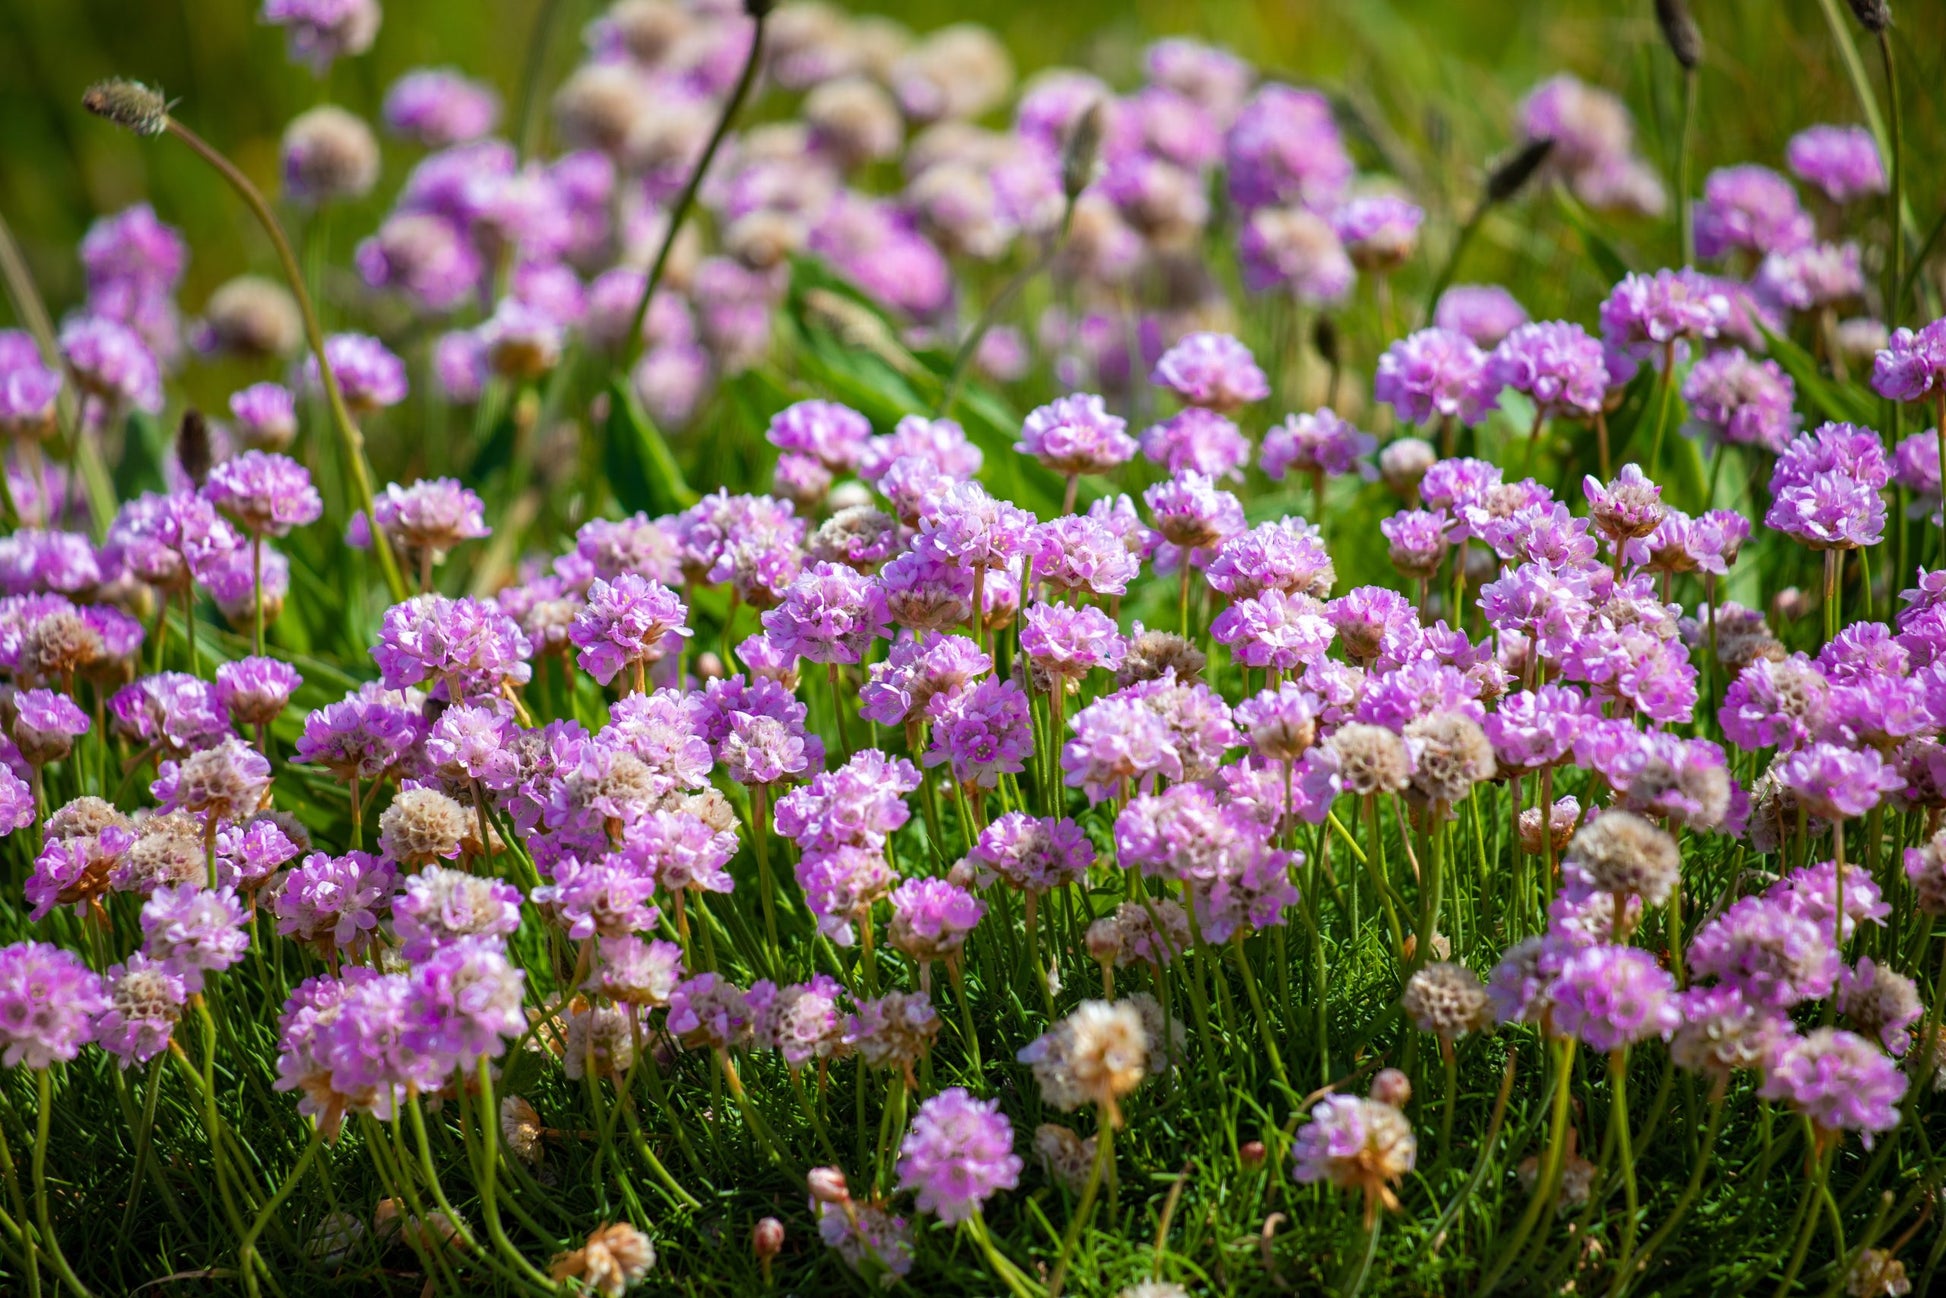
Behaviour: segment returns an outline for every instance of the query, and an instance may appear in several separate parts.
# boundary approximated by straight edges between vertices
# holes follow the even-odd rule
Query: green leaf
[[[618,377],[608,384],[609,410],[604,426],[603,461],[614,497],[625,512],[644,511],[652,515],[676,512],[695,503],[701,497],[687,482],[667,442],[639,404],[628,382]]]
[[[130,500],[144,492],[167,490],[164,468],[170,453],[169,437],[158,418],[138,411],[129,416],[124,426],[124,449],[112,475],[117,499]]]

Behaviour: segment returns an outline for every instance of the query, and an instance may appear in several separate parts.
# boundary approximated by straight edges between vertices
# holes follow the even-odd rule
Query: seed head
[[[1866,31],[1875,35],[1883,31],[1891,25],[1892,18],[1888,0],[1849,0],[1850,7],[1855,17]]]
[[[1656,0],[1656,15],[1666,41],[1679,64],[1688,71],[1700,66],[1703,54],[1703,44],[1699,30],[1685,0]]]
[[[1651,907],[1663,904],[1668,898],[1680,875],[1680,853],[1673,837],[1644,818],[1627,811],[1609,810],[1580,830],[1570,843],[1566,860],[1586,871],[1599,891],[1642,897]]]
[[[1495,205],[1509,201],[1522,190],[1544,163],[1553,146],[1552,138],[1543,138],[1532,141],[1495,167],[1489,175],[1486,187],[1486,202]]]
[[[1488,1027],[1492,1022],[1492,1012],[1485,988],[1477,976],[1464,966],[1452,963],[1435,963],[1418,970],[1407,983],[1402,1000],[1402,1007],[1406,1015],[1420,1030],[1434,1034],[1449,1042],[1470,1032]]]
[[[112,79],[94,83],[83,93],[82,104],[87,111],[144,137],[158,136],[166,129],[169,105],[160,91],[134,80]]]

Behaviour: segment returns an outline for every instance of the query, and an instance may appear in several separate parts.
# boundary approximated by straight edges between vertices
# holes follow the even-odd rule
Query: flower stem
[[[1105,1173],[1113,1158],[1113,1123],[1106,1108],[1102,1106],[1098,1111],[1097,1151],[1077,1209],[1063,1238],[1060,1252],[1048,1286],[1048,1298],[1059,1298],[1075,1246],[1091,1215]]]
[[[218,172],[243,201],[269,237],[300,310],[309,345],[317,361],[323,389],[358,503],[370,524],[372,548],[394,602],[403,602],[409,594],[396,558],[382,528],[377,527],[371,475],[365,459],[362,433],[353,421],[325,349],[325,341],[314,303],[305,284],[305,277],[275,215],[253,183],[223,155],[173,116],[166,119],[166,128]]]
[[[1627,1093],[1628,1051],[1624,1048],[1609,1053],[1609,1068],[1612,1096],[1609,1121],[1616,1134],[1627,1214],[1624,1224],[1621,1255],[1625,1260],[1634,1252],[1639,1213],[1639,1199],[1631,1140]]]
[[[1289,1089],[1290,1082],[1275,1039],[1273,1022],[1267,1011],[1244,948],[1244,932],[1240,928],[1232,936],[1232,951],[1247,994],[1258,1022],[1262,1044],[1269,1058],[1278,1081]]]
[[[51,1074],[48,1068],[35,1069],[37,1092],[36,1137],[31,1163],[35,1210],[45,1248],[57,1274],[68,1288],[79,1298],[89,1298],[90,1291],[77,1278],[63,1253],[51,1224],[46,1191],[45,1165],[52,1109]]]
[[[1489,1294],[1522,1251],[1543,1210],[1553,1197],[1565,1156],[1571,1093],[1572,1067],[1577,1042],[1570,1038],[1555,1042],[1556,1064],[1555,1087],[1550,1118],[1550,1134],[1532,1196],[1500,1258],[1488,1272],[1477,1292],[1483,1296]]]

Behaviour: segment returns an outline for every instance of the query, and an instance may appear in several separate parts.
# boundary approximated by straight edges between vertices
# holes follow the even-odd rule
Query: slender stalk
[[[37,1241],[32,1230],[25,1227],[28,1220],[28,1205],[19,1182],[18,1172],[6,1134],[6,1122],[0,1122],[0,1173],[4,1173],[8,1191],[21,1225],[21,1235],[26,1254],[26,1268],[29,1298],[39,1298],[41,1286]],[[42,1111],[46,1112],[47,1106],[42,1104]]]
[[[699,189],[754,85],[763,60],[765,27],[769,5],[752,5],[754,23],[749,50],[735,86],[702,153],[669,212],[669,224],[648,273],[617,356],[617,373],[627,375],[642,344],[642,328],[653,297],[663,278],[673,247],[695,202]],[[734,661],[726,653],[725,662]]]
[[[1799,1209],[1802,1226],[1783,1278],[1775,1292],[1776,1298],[1788,1298],[1804,1263],[1821,1215],[1813,1205],[1820,1194],[1836,1149],[1835,1141],[1830,1151],[1814,1151],[1812,1165],[1808,1170],[1804,1192]]]
[[[1882,29],[1876,35],[1886,83],[1887,113],[1890,147],[1890,185],[1887,196],[1888,237],[1890,244],[1886,267],[1885,323],[1892,328],[1898,327],[1903,311],[1903,289],[1905,282],[1906,239],[1901,220],[1904,204],[1904,150],[1899,83],[1888,29]]]
[[[228,159],[172,115],[166,119],[166,129],[216,170],[245,203],[269,237],[298,305],[310,348],[318,363],[320,377],[347,470],[351,476],[357,500],[368,521],[376,519],[372,482],[364,451],[363,436],[351,415],[325,349],[325,341],[316,308],[305,284],[305,276],[276,217],[254,184]],[[370,528],[373,549],[394,602],[403,602],[409,595],[389,540],[374,523]]]
[[[1063,1236],[1061,1247],[1048,1287],[1048,1298],[1058,1298],[1062,1290],[1074,1249],[1092,1213],[1104,1175],[1113,1158],[1113,1121],[1104,1105],[1098,1111],[1097,1151],[1076,1212]]]
[[[35,1069],[37,1091],[36,1138],[31,1160],[34,1206],[43,1244],[57,1274],[68,1288],[79,1298],[90,1298],[90,1292],[76,1276],[64,1255],[51,1224],[46,1187],[45,1166],[52,1110],[51,1075],[49,1068]]]
[[[1555,1042],[1556,1074],[1548,1142],[1532,1195],[1510,1239],[1477,1291],[1482,1296],[1490,1293],[1521,1252],[1544,1210],[1553,1198],[1565,1157],[1572,1078],[1572,1066],[1577,1043],[1571,1038]]]
[[[1632,1255],[1625,1251],[1617,1266],[1615,1278],[1608,1292],[1608,1298],[1620,1298],[1637,1275],[1645,1273],[1647,1266],[1693,1206],[1701,1191],[1721,1128],[1724,1111],[1725,1085],[1718,1081],[1711,1094],[1709,1116],[1701,1148],[1683,1193],[1662,1223],[1644,1244],[1640,1252]]]
[[[1625,1260],[1633,1254],[1639,1217],[1639,1198],[1631,1139],[1627,1092],[1628,1051],[1624,1048],[1609,1052],[1609,1069],[1612,1097],[1608,1123],[1615,1134],[1623,1183],[1627,1216],[1624,1223],[1621,1255]]]
[[[1690,199],[1693,180],[1693,142],[1698,93],[1698,69],[1686,67],[1683,71],[1683,103],[1676,162],[1675,203],[1678,225],[1681,266],[1694,266],[1696,259],[1693,216]]]
[[[255,1242],[269,1223],[273,1215],[299,1183],[323,1144],[322,1129],[314,1125],[304,1150],[297,1163],[264,1204],[239,1246],[239,1267],[244,1273],[247,1283],[253,1278],[254,1267],[261,1265],[255,1253]]]
[[[1239,929],[1232,936],[1232,952],[1259,1026],[1262,1045],[1269,1058],[1278,1081],[1289,1089],[1290,1082],[1275,1039],[1275,1024],[1267,1011],[1244,947],[1243,929]]]
[[[1662,446],[1671,410],[1676,351],[1675,340],[1664,343],[1662,355],[1662,365],[1659,377],[1657,414],[1647,472],[1654,477],[1659,471]]]

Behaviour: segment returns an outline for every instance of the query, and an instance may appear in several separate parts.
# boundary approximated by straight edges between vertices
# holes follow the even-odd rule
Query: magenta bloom
[[[1739,990],[1751,1003],[1783,1010],[1802,1001],[1830,995],[1842,966],[1833,945],[1834,927],[1829,923],[1821,925],[1779,903],[1760,897],[1743,897],[1702,928],[1692,940],[1689,952],[1690,971],[1697,978],[1714,978]]]
[[[532,647],[515,622],[492,603],[468,597],[453,599],[440,595],[420,595],[387,609],[372,656],[387,687],[398,690],[431,682],[435,697],[445,696],[455,702],[486,696],[498,697],[511,685],[525,684],[531,677]]]
[[[1654,1037],[1668,1037],[1682,1022],[1672,977],[1658,966],[1650,953],[1633,947],[1595,945],[1572,953],[1564,962],[1548,993],[1554,1004],[1553,1019],[1556,1031],[1578,1038],[1593,1049],[1606,1052]]]
[[[1225,139],[1226,173],[1231,200],[1245,209],[1290,205],[1329,211],[1354,176],[1355,166],[1344,146],[1327,98],[1318,92],[1273,82],[1260,86],[1243,105]]]
[[[282,714],[302,680],[296,670],[280,660],[260,657],[250,657],[219,665],[216,674],[217,697],[234,721],[241,725],[257,725],[268,724]]]
[[[1210,631],[1217,642],[1231,646],[1235,660],[1244,666],[1266,668],[1283,673],[1322,655],[1336,632],[1321,603],[1307,594],[1289,594],[1273,589],[1233,603],[1214,620]]]
[[[1140,698],[1125,692],[1098,699],[1076,714],[1070,724],[1075,734],[1063,747],[1061,761],[1066,784],[1086,790],[1091,803],[1097,803],[1124,792],[1127,785],[1152,785],[1156,778],[1181,779],[1184,774],[1183,756],[1178,747],[1178,736],[1168,722]]]
[[[1516,328],[1530,320],[1526,309],[1503,288],[1497,285],[1454,285],[1443,292],[1435,308],[1433,322],[1435,326],[1462,334],[1484,349],[1491,349]]]
[[[1731,303],[1715,280],[1688,269],[1677,271],[1664,269],[1650,275],[1628,274],[1617,284],[1599,311],[1603,338],[1611,346],[1637,360],[1658,358],[1664,349],[1683,339],[1713,339],[1730,325]]]
[[[860,710],[862,715],[885,725],[908,725],[920,719],[934,696],[950,692],[993,669],[990,658],[971,640],[961,635],[945,635],[929,630],[916,636],[903,635],[892,644],[885,661],[872,664],[869,679],[860,692]]]
[[[1404,199],[1389,194],[1352,198],[1338,207],[1331,215],[1332,226],[1357,269],[1382,273],[1395,269],[1410,257],[1417,245],[1419,230],[1425,215],[1423,208]]]
[[[409,560],[440,562],[464,540],[483,538],[491,533],[484,520],[484,505],[478,496],[453,478],[421,479],[408,485],[388,484],[375,499],[375,514],[379,526],[393,545],[404,551]],[[370,545],[369,523],[361,512],[354,516],[347,530],[347,543],[362,549]]]
[[[475,140],[491,133],[500,111],[499,97],[490,87],[447,68],[421,68],[408,72],[395,81],[385,95],[382,112],[389,130],[429,148],[438,149]]]
[[[1024,769],[1023,759],[1034,749],[1028,698],[1015,683],[987,678],[935,699],[929,707],[933,742],[923,761],[928,767],[950,762],[955,778],[962,783],[990,789],[997,785],[1000,773],[1017,773]]]
[[[1842,1029],[1820,1028],[1783,1046],[1770,1063],[1760,1093],[1764,1098],[1785,1100],[1825,1131],[1858,1130],[1866,1147],[1872,1146],[1874,1134],[1892,1130],[1900,1120],[1898,1105],[1910,1084],[1896,1062],[1863,1037]]]
[[[78,384],[88,393],[124,407],[159,415],[163,404],[161,372],[154,354],[136,331],[115,319],[97,315],[83,315],[70,320],[60,329],[59,344],[62,356]]]
[[[1090,605],[1036,604],[1023,611],[1020,635],[1021,649],[1038,669],[1058,678],[1078,679],[1097,667],[1112,670],[1120,664],[1127,648],[1114,621],[1104,612]]]
[[[1014,1189],[1025,1164],[1012,1150],[1014,1137],[1010,1122],[999,1110],[999,1100],[974,1100],[964,1088],[954,1087],[922,1102],[902,1143],[897,1168],[900,1187],[916,1191],[919,1210],[936,1212],[943,1222],[954,1223],[967,1219],[998,1191]]]
[[[90,719],[77,703],[65,695],[44,688],[22,691],[12,699],[16,712],[12,727],[12,735],[21,757],[31,766],[40,767],[68,756],[74,740],[91,729]]]
[[[404,401],[407,394],[406,364],[375,338],[359,333],[341,333],[328,336],[325,341],[325,351],[346,403],[356,412],[369,414]],[[305,358],[302,377],[306,390],[322,393],[322,382],[316,355]]]
[[[1790,171],[1800,179],[1821,189],[1833,202],[1842,203],[1887,191],[1887,176],[1873,136],[1865,128],[1817,124],[1793,136],[1786,146],[1785,158]]]
[[[1946,385],[1946,317],[1915,331],[1905,328],[1895,330],[1884,348],[1876,352],[1871,385],[1879,395],[1894,401],[1919,401]]]
[[[855,472],[872,433],[870,422],[861,414],[838,403],[820,400],[798,402],[772,417],[767,436],[770,442],[781,450],[813,456],[831,473]]]
[[[578,647],[577,663],[606,686],[625,668],[639,668],[664,655],[666,637],[692,634],[686,624],[688,609],[677,594],[662,583],[626,572],[611,582],[596,577],[590,584],[586,604],[577,613],[569,630],[569,640]]]
[[[1078,394],[1060,398],[1029,413],[1023,424],[1021,438],[1015,445],[1015,449],[1030,455],[1055,472],[1070,475],[1102,473],[1133,458],[1138,443],[1126,433],[1126,421],[1109,413],[1101,397],[1089,394]]]
[[[180,975],[136,951],[125,964],[112,966],[104,976],[109,1005],[95,1025],[96,1039],[103,1049],[116,1056],[120,1068],[148,1061],[166,1049],[188,995]]]
[[[1579,326],[1564,321],[1520,325],[1505,336],[1489,358],[1488,375],[1494,387],[1511,388],[1529,397],[1543,417],[1591,416],[1602,408],[1609,381],[1602,344]]]
[[[0,1058],[8,1065],[43,1069],[75,1058],[81,1047],[95,1038],[93,1017],[111,1007],[101,979],[76,954],[43,942],[27,941],[0,947]]]
[[[1798,421],[1794,411],[1795,385],[1774,360],[1756,360],[1737,348],[1725,348],[1698,360],[1683,382],[1682,394],[1694,420],[1725,443],[1756,446],[1774,453],[1781,452],[1795,433]]]
[[[1373,381],[1374,398],[1392,405],[1401,420],[1412,425],[1436,418],[1453,418],[1468,426],[1479,423],[1496,405],[1496,394],[1487,373],[1487,355],[1466,336],[1436,327],[1421,330],[1392,344],[1380,358]]]
[[[1144,432],[1140,440],[1143,456],[1174,473],[1190,471],[1239,481],[1250,454],[1250,443],[1228,417],[1204,406],[1190,406]]]
[[[1211,477],[1191,471],[1152,485],[1143,492],[1143,501],[1150,508],[1157,532],[1169,543],[1187,550],[1207,549],[1245,530],[1246,524],[1240,501],[1232,494],[1217,487]]]
[[[312,484],[308,470],[289,457],[251,449],[213,466],[203,489],[204,496],[245,531],[255,536],[285,536],[295,527],[307,525],[322,517],[322,499]]]
[[[1703,199],[1695,205],[1695,235],[1698,255],[1712,260],[1739,249],[1761,255],[1776,252],[1789,252],[1811,241],[1814,231],[1813,221],[1800,205],[1794,188],[1786,178],[1764,166],[1747,164],[1714,170],[1706,179]]]
[[[209,890],[196,883],[157,888],[143,905],[140,917],[144,938],[143,953],[182,976],[187,991],[201,992],[205,974],[220,971],[241,960],[250,943],[243,909],[232,887]]]
[[[1085,833],[1072,820],[1037,818],[1016,810],[999,816],[983,830],[968,857],[983,875],[996,876],[1022,891],[1046,891],[1083,878],[1094,859],[1094,850]]]
[[[814,775],[809,783],[785,795],[776,805],[775,828],[809,854],[828,852],[846,845],[882,850],[887,838],[911,818],[905,797],[921,784],[919,771],[905,758],[889,758],[876,749],[857,752],[844,766]]]
[[[1851,750],[1819,741],[1793,751],[1778,762],[1775,771],[1780,784],[1794,793],[1812,815],[1828,820],[1852,819],[1868,813],[1883,797],[1904,787],[1904,780],[1876,749]]]
[[[1289,517],[1260,525],[1223,541],[1205,571],[1210,587],[1235,599],[1246,599],[1271,589],[1326,598],[1337,576],[1316,524]]]
[[[778,652],[810,661],[834,664],[859,662],[874,639],[890,635],[890,621],[883,584],[845,564],[821,562],[804,569],[785,591],[782,603],[762,615],[762,623]]]
[[[1405,1176],[1416,1163],[1417,1142],[1400,1110],[1380,1101],[1332,1093],[1311,1107],[1310,1120],[1299,1129],[1293,1142],[1293,1177],[1302,1184],[1328,1181],[1347,1187],[1371,1187],[1374,1194],[1381,1180]]]
[[[264,0],[261,17],[264,22],[285,28],[290,60],[307,64],[321,78],[337,58],[361,54],[370,48],[376,37],[382,17],[378,0]]]
[[[1232,335],[1201,331],[1187,335],[1162,355],[1151,375],[1151,381],[1170,390],[1185,403],[1226,413],[1269,396],[1269,383],[1247,348]]]
[[[1313,414],[1294,414],[1265,432],[1259,463],[1268,477],[1282,481],[1290,471],[1311,474],[1343,475],[1354,471],[1377,448],[1376,440],[1333,412],[1329,407],[1322,407]]]
[[[358,850],[336,857],[320,852],[311,854],[286,874],[270,900],[279,933],[320,949],[359,956],[378,936],[377,927],[388,911],[397,882],[397,869],[392,863]],[[408,951],[418,951],[417,944],[408,939]]]
[[[1141,558],[1117,529],[1093,515],[1063,515],[1036,527],[1029,542],[1034,558],[1034,578],[1060,590],[1083,591],[1096,595],[1121,595],[1127,592],[1128,583],[1140,574]]]
[[[927,877],[903,880],[888,897],[894,914],[890,935],[891,944],[922,962],[957,959],[967,937],[985,913],[986,905],[964,889],[946,880]]]

